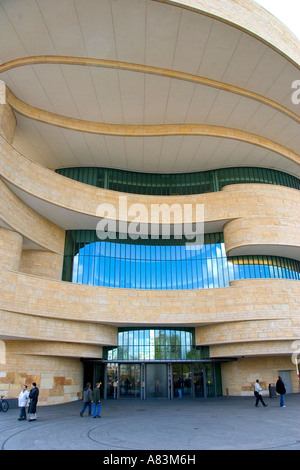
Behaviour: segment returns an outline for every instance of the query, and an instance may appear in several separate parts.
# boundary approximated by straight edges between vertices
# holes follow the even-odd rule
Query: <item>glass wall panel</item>
[[[106,367],[106,388],[107,398],[112,398],[117,399],[117,392],[118,386],[117,388],[118,382],[118,364],[116,363],[108,363]]]
[[[201,363],[195,363],[194,366],[194,394],[195,398],[200,398],[204,397],[204,390],[205,364]]]
[[[103,374],[104,364],[94,364],[94,374],[92,368],[90,375],[101,379],[102,383],[106,383],[106,397],[111,399],[124,398],[175,398],[189,397],[202,398],[218,396],[222,396],[221,363],[209,362],[188,362],[184,363],[178,362],[166,363],[133,364],[124,363],[106,363],[106,381]],[[143,330],[136,331],[133,334],[137,340]],[[141,390],[146,391],[146,396],[141,394]],[[169,330],[170,336],[174,333]],[[159,335],[159,331],[155,334]]]
[[[141,368],[140,364],[120,364],[120,376],[119,391],[120,397],[133,398],[140,398],[140,368]]]
[[[160,397],[167,398],[168,387],[167,364],[147,364],[146,373],[146,398],[156,398]]]
[[[67,177],[83,183],[103,188],[121,192],[140,194],[157,195],[181,195],[196,194],[219,191],[225,186],[230,184],[259,183],[280,185],[300,189],[300,180],[294,176],[272,169],[249,167],[243,167],[219,169],[208,171],[183,174],[148,174],[94,167],[80,167],[76,168],[71,168],[57,169],[56,172]]]
[[[176,397],[181,398],[184,396],[192,396],[192,368],[191,364],[172,364],[173,372],[173,396]]]
[[[109,240],[100,241],[94,231],[67,231],[65,249],[63,279],[70,282],[100,286],[141,289],[191,289],[227,287],[232,280],[258,278],[300,279],[300,261],[272,256],[252,256],[226,257],[223,233],[206,234],[204,238],[204,244],[191,249],[185,245],[185,240],[172,239],[142,240]]]
[[[108,360],[151,361],[165,361],[172,360],[181,361],[209,359],[209,347],[195,347],[195,333],[194,328],[178,328],[174,329],[168,328],[155,329],[123,328],[119,328],[118,337],[118,348],[105,348],[104,358]]]
[[[212,363],[206,363],[205,366],[206,389],[206,395],[207,397],[211,397],[215,396],[215,383],[214,372],[214,368]]]

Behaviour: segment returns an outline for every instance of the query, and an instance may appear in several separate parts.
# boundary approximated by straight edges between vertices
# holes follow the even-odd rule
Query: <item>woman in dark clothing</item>
[[[39,390],[36,385],[36,383],[32,383],[32,387],[30,391],[29,396],[30,401],[28,413],[32,414],[31,415],[31,419],[30,417],[29,421],[33,421],[37,419],[36,414],[36,410],[38,399],[39,394]]]

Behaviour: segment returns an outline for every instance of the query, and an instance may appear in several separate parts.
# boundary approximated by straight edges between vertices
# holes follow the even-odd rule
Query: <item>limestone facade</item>
[[[235,358],[235,361],[222,363],[223,393],[237,395],[250,393],[258,374],[266,385],[275,380],[279,369],[291,370],[293,391],[299,391],[295,365],[292,361],[293,346],[300,336],[300,286],[298,281],[278,280],[255,280],[235,281],[227,288],[192,291],[136,291],[129,289],[104,288],[61,282],[64,239],[64,230],[41,216],[21,201],[2,180],[2,219],[6,226],[0,228],[1,269],[0,273],[1,345],[1,388],[8,397],[15,397],[24,382],[36,381],[41,386],[41,404],[51,404],[77,399],[81,396],[83,367],[80,358],[102,358],[102,346],[117,346],[117,325],[196,325],[196,344],[210,346],[211,358]],[[250,184],[225,187],[220,193],[206,194],[190,198],[178,197],[175,201],[183,204],[192,199],[205,205],[205,223],[221,220],[224,225],[225,246],[228,252],[238,249],[247,250],[252,244],[273,246],[274,253],[283,252],[288,247],[293,248],[296,259],[299,253],[299,223],[294,217],[300,208],[300,198],[296,190],[275,186]],[[21,164],[9,175],[6,167],[5,180],[14,183],[22,181],[22,189],[31,191],[54,205],[63,204],[71,211],[95,215],[96,205],[100,200],[117,204],[117,194],[65,180],[61,186],[63,177],[40,167],[27,160],[4,142],[5,152],[1,153],[2,165],[6,160],[12,167],[15,156]],[[160,198],[143,195],[142,200],[148,208],[154,202],[161,202]],[[26,237],[43,249],[27,249],[23,246]],[[80,202],[74,199],[74,187],[80,185]],[[40,186],[33,185],[39,173]],[[129,201],[135,201],[129,194]]]
[[[10,398],[16,398],[23,384],[36,381],[41,391],[40,405],[54,404],[81,399],[83,383],[83,359],[102,359],[104,346],[117,346],[118,326],[160,326],[171,325],[196,327],[196,345],[209,346],[211,359],[227,359],[221,364],[223,395],[252,395],[254,381],[259,378],[264,390],[275,381],[280,370],[290,371],[293,391],[299,393],[299,381],[293,356],[300,342],[300,281],[275,279],[234,281],[226,288],[178,291],[159,291],[107,288],[62,282],[63,257],[67,222],[59,224],[43,216],[16,194],[24,194],[39,207],[47,208],[49,214],[58,213],[61,221],[69,220],[81,227],[96,228],[98,206],[103,203],[118,207],[120,194],[75,182],[37,164],[25,157],[12,145],[16,119],[10,104],[0,104],[0,365],[0,391]],[[285,187],[262,184],[238,184],[225,187],[221,192],[187,196],[139,196],[139,202],[151,213],[151,204],[203,204],[205,228],[224,230],[226,254],[251,254],[255,252],[288,257],[300,260],[299,227],[300,200],[299,191]],[[210,15],[215,12],[208,7],[212,2],[182,1],[187,8],[196,9],[199,3]],[[127,205],[137,203],[136,196],[128,194]],[[292,45],[293,60],[298,59]],[[293,162],[300,158],[292,152]],[[190,222],[196,221],[193,212]],[[121,219],[117,211],[116,220]]]

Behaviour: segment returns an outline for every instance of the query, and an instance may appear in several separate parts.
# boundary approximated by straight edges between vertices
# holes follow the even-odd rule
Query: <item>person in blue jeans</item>
[[[91,416],[91,412],[92,396],[91,384],[87,382],[86,386],[83,391],[83,405],[82,409],[80,413],[80,416],[83,417],[83,413],[84,413],[87,407],[88,407],[88,412],[89,416]]]
[[[96,387],[93,390],[92,396],[93,398],[93,418],[97,418],[96,417],[100,418],[101,405],[100,396],[100,383],[96,383]]]
[[[276,391],[280,396],[280,407],[286,407],[285,403],[284,402],[284,396],[286,393],[286,389],[283,381],[281,377],[282,376],[278,376],[278,379],[276,383]]]
[[[26,406],[28,402],[29,393],[27,389],[27,385],[23,385],[22,390],[19,395],[18,400],[18,405],[20,408],[20,414],[18,420],[26,420]]]

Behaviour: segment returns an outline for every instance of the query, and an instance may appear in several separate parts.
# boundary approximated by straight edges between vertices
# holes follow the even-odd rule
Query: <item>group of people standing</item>
[[[30,391],[27,390],[27,385],[23,385],[23,386],[18,398],[18,405],[20,409],[20,412],[18,420],[26,420],[26,407],[29,402],[28,414],[29,412],[30,416],[29,422],[34,421],[38,418],[37,417],[36,413],[39,391],[35,382],[33,382]]]
[[[18,405],[20,409],[19,417],[18,419],[19,421],[27,419],[26,410],[27,405],[29,404],[28,413],[30,417],[29,421],[34,421],[38,418],[36,413],[39,393],[39,390],[35,382],[33,382],[30,391],[27,390],[27,385],[23,385],[23,386],[18,398]],[[89,416],[91,416],[92,412],[92,404],[93,406],[93,418],[101,418],[100,414],[101,410],[100,387],[102,383],[97,383],[93,391],[91,388],[91,384],[88,382],[83,392],[83,406],[80,415],[81,417],[88,406]]]
[[[276,391],[280,396],[280,407],[287,407],[284,403],[284,397],[286,393],[286,389],[283,381],[281,377],[282,376],[278,376],[278,379],[276,383]],[[256,401],[255,406],[258,407],[260,402],[262,403],[265,408],[267,405],[264,401],[261,394],[262,390],[263,390],[259,383],[259,382],[258,378],[255,383],[254,390],[254,394],[256,398]]]
[[[85,411],[87,407],[89,416],[91,416],[92,412],[92,403],[93,405],[93,418],[101,418],[100,414],[101,410],[100,389],[101,383],[96,383],[96,385],[94,389],[92,391],[91,387],[91,383],[87,383],[87,384],[83,391],[83,406],[79,416],[83,417],[83,414]]]

